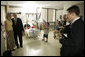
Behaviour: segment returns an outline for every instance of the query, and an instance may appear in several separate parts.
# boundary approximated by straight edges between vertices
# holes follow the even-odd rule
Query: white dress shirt
[[[75,18],[71,23],[72,24],[77,20],[81,18],[79,17]]]

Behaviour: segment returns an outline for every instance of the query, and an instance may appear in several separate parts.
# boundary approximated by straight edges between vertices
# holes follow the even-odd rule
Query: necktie
[[[17,22],[15,18],[14,22],[15,20],[15,24],[16,26],[16,22]]]

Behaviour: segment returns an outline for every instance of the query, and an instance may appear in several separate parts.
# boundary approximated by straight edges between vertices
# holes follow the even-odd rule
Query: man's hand
[[[22,34],[25,35],[25,31],[22,31]]]

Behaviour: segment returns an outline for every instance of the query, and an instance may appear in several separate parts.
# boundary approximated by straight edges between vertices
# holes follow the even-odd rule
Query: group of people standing
[[[75,5],[67,9],[67,13],[68,12],[65,16],[64,14],[63,20],[64,18],[64,23],[69,22],[69,25],[63,25],[62,29],[60,30],[61,29],[58,30],[57,28],[58,32],[61,32],[58,34],[62,37],[59,39],[59,41],[62,45],[62,47],[60,49],[60,55],[63,56],[84,56],[84,23],[81,17],[79,16],[80,12],[79,7]],[[54,37],[55,37],[55,36],[54,35]]]
[[[74,5],[73,6],[67,9],[67,15],[66,13],[63,17],[64,21],[63,19],[63,24],[62,26],[58,20],[57,21],[55,25],[54,35],[54,39],[59,36],[59,42],[63,45],[62,46],[60,49],[60,55],[63,56],[84,56],[84,23],[82,19],[79,15],[80,15],[80,10],[78,6]],[[43,26],[44,28],[44,32],[43,39],[41,40],[45,40],[46,37],[46,42],[48,42],[48,36],[49,30],[49,26],[48,22],[44,22]],[[69,24],[68,25],[66,24],[68,21]],[[56,32],[58,35],[58,36],[56,36]]]
[[[21,47],[22,49],[23,46],[22,35],[24,32],[23,26],[22,22],[20,18],[17,18],[17,16],[14,12],[13,17],[15,17],[11,19],[11,14],[9,13],[8,12],[6,18],[5,23],[5,27],[7,42],[6,40],[7,44],[7,49],[8,51],[12,51],[16,49],[14,49],[17,45],[17,48]],[[20,45],[19,47],[18,40],[17,36],[19,36],[19,39]]]
[[[84,22],[83,22],[81,17],[79,17],[80,11],[78,6],[75,5],[67,9],[67,13],[68,12],[63,18],[65,20],[64,24],[66,24],[66,22],[68,22],[71,24],[67,25],[63,25],[62,29],[63,28],[61,31],[58,27],[59,27],[57,24],[56,22],[57,27],[56,28],[57,32],[59,32],[59,36],[61,37],[59,40],[59,41],[62,45],[62,47],[60,49],[60,55],[63,56],[83,56],[84,54]],[[7,50],[8,50],[12,51],[15,46],[17,46],[17,48],[22,47],[23,47],[22,34],[23,36],[22,32],[23,34],[24,30],[22,22],[20,18],[19,17],[18,19],[16,14],[13,14],[14,18],[12,20],[11,18],[11,14],[8,13],[6,17],[5,23],[5,27],[7,38]],[[41,40],[45,40],[46,37],[46,42],[48,42],[48,38],[49,28],[49,23],[45,23],[43,26],[44,28],[44,32],[43,39]],[[20,45],[19,47],[17,36],[19,36],[19,39]],[[56,37],[54,33],[54,38],[57,37],[57,35]]]

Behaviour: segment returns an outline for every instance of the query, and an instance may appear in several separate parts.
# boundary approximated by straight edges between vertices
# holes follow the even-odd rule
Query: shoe
[[[12,49],[12,51],[15,51],[15,49]]]
[[[54,39],[55,39],[55,38],[54,37]]]
[[[44,39],[41,40],[44,41]]]
[[[22,48],[23,48],[23,46],[19,46]]]
[[[49,41],[44,41],[47,43]]]
[[[57,36],[54,36],[54,40],[56,37]]]
[[[17,50],[19,47],[20,46],[17,46]]]

